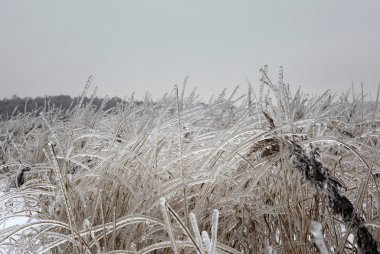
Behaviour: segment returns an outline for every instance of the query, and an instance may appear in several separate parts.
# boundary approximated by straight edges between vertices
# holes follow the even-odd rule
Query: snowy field
[[[301,90],[292,93],[282,80],[271,82],[266,71],[262,70],[263,77],[256,94],[250,86],[245,95],[239,97],[234,93],[223,91],[206,103],[198,102],[196,91],[187,91],[185,85],[175,88],[162,98],[154,102],[147,96],[141,104],[128,97],[115,108],[106,111],[81,102],[66,112],[50,104],[36,112],[14,116],[0,125],[0,253],[229,253],[376,253],[380,235],[380,191],[380,160],[379,149],[380,119],[377,101],[369,102],[368,97],[363,97],[360,87],[337,96],[328,92],[312,97],[303,94]],[[86,87],[83,96],[91,89]]]

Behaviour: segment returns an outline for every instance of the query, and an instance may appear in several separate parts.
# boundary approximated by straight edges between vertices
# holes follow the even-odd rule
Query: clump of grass
[[[206,104],[197,100],[195,90],[187,96],[185,90],[186,78],[182,90],[176,88],[158,101],[152,101],[148,93],[141,104],[128,97],[112,109],[96,108],[83,102],[69,111],[47,106],[41,115],[30,113],[13,116],[10,120],[0,122],[0,186],[2,192],[0,196],[0,250],[13,253],[201,253],[312,253],[316,251],[350,253],[371,251],[376,254],[380,234],[378,221],[380,212],[379,173],[379,161],[377,157],[380,121],[376,112],[378,102],[365,102],[364,94],[356,95],[353,90],[338,96],[328,91],[318,96],[308,96],[297,90],[294,94],[283,82],[283,69],[279,75],[279,83],[273,84],[265,66],[257,96],[250,84],[247,95],[237,97],[236,89],[229,95],[224,91]],[[90,79],[83,95],[90,89]],[[24,218],[22,222],[15,221],[15,218]]]
[[[343,187],[341,183],[329,175],[329,169],[323,167],[321,163],[316,158],[317,152],[314,150],[310,157],[306,155],[303,149],[297,144],[293,142],[291,145],[291,163],[293,164],[294,168],[301,172],[304,177],[314,185],[319,190],[326,192],[329,200],[328,204],[334,213],[342,217],[348,228],[353,227],[356,237],[359,249],[360,249],[361,253],[378,253],[377,248],[377,244],[373,237],[369,232],[369,231],[364,225],[364,219],[355,212],[354,206],[348,198],[341,194],[338,188]]]

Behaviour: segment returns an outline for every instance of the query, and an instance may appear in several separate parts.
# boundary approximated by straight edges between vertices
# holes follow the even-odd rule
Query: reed
[[[259,92],[255,94],[253,85],[249,83],[247,95],[237,96],[238,87],[229,95],[225,89],[206,104],[198,100],[194,89],[188,96],[185,91],[186,78],[181,92],[177,87],[155,102],[147,94],[142,103],[136,103],[132,97],[125,99],[112,109],[96,109],[84,101],[67,111],[46,105],[42,115],[24,112],[0,123],[0,253],[197,253],[201,254],[224,253],[378,253],[380,202],[379,182],[380,162],[378,157],[380,126],[377,102],[366,102],[364,90],[357,94],[352,90],[339,96],[328,91],[318,96],[307,96],[299,89],[294,93],[284,83],[284,72],[280,70],[278,82],[272,82],[267,67],[261,69],[262,77]],[[90,79],[81,98],[89,91]]]

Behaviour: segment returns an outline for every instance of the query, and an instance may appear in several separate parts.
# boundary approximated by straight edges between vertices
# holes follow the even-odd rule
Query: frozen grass
[[[284,83],[281,69],[277,85],[271,82],[264,67],[259,94],[255,95],[250,85],[246,96],[237,98],[234,91],[229,97],[224,91],[206,104],[197,101],[195,90],[186,96],[185,84],[180,92],[177,88],[154,103],[147,95],[142,104],[135,103],[132,98],[123,100],[114,110],[106,111],[82,103],[68,112],[47,105],[41,115],[29,114],[15,116],[7,122],[0,122],[0,188],[0,253],[228,253],[298,253],[333,252],[354,253],[363,251],[357,237],[371,238],[374,244],[380,240],[380,195],[378,185],[380,181],[379,146],[380,122],[377,102],[370,102],[352,90],[340,96],[333,95],[328,91],[319,96],[307,96],[298,91],[293,95]],[[337,205],[341,197],[345,197],[354,210],[346,213]],[[89,90],[90,79],[83,95]]]

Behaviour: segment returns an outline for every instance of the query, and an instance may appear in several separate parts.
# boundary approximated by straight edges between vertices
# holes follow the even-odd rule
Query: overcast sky
[[[93,85],[98,87],[98,96],[115,95],[123,97],[135,91],[138,98],[149,90],[156,98],[171,90],[175,84],[181,84],[186,75],[190,75],[188,87],[196,87],[204,100],[226,88],[231,92],[237,84],[245,91],[247,87],[246,77],[258,88],[259,70],[266,63],[275,82],[279,66],[284,66],[286,83],[296,88],[300,86],[307,92],[321,92],[328,89],[339,92],[350,88],[352,80],[360,88],[360,82],[364,82],[365,90],[374,94],[380,81],[380,0],[331,0],[241,1],[237,0],[193,1],[170,0],[165,1],[121,0],[98,1],[10,0],[0,0],[0,97],[9,97],[15,94],[21,97],[65,94],[80,95],[89,74],[95,75]]]

